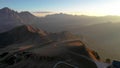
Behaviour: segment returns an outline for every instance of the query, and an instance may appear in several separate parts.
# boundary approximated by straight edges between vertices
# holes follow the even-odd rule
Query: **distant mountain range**
[[[107,16],[99,17],[91,16],[87,16],[81,15],[83,16],[77,16],[64,14],[60,13],[62,14],[56,14],[45,16],[47,17],[40,18],[41,20],[41,22],[36,24],[40,24],[35,26],[40,27],[50,32],[59,32],[65,30],[65,31],[69,31],[78,35],[88,44],[88,47],[92,48],[98,51],[101,56],[105,59],[105,58],[110,57],[111,59],[115,59],[120,60],[120,56],[118,51],[120,48],[119,43],[120,45],[120,31],[119,33],[120,25],[120,16]],[[112,51],[113,50],[115,51]],[[114,56],[115,55],[117,56]]]
[[[40,41],[42,42],[44,41],[40,38],[46,36],[46,38],[48,38],[52,40],[60,40],[74,38],[78,38],[71,33],[66,31],[58,33],[48,33],[45,31],[39,28],[39,30],[36,26],[35,28],[36,23],[39,23],[40,19],[31,14],[32,13],[26,12],[28,11],[17,13],[19,12],[10,9],[6,7],[1,9],[0,10],[0,27],[1,25],[0,30],[0,42],[1,40],[0,44],[1,46],[4,45],[10,45],[14,43],[15,44],[16,42],[16,44],[18,43],[25,42],[29,41],[27,42],[32,42],[32,44],[35,40],[36,41],[40,43]]]
[[[8,8],[9,7],[5,7],[5,8],[0,9],[0,24],[1,22],[0,28],[0,32],[4,32],[13,28],[16,26],[19,26],[25,24],[32,24],[32,26],[34,26],[41,29],[41,28],[48,31],[49,32],[58,32],[63,31],[67,30],[65,31],[70,31],[76,29],[78,29],[85,26],[90,25],[104,23],[113,22],[117,23],[120,22],[119,16],[106,16],[102,17],[88,16],[80,15],[82,16],[76,16],[64,14],[63,13],[57,14],[49,15],[45,17],[40,18],[35,16],[29,12],[28,11],[18,12]]]
[[[3,42],[9,41],[8,43],[4,43],[0,42],[0,44],[4,44],[6,45],[9,43],[13,43],[13,41],[11,39],[12,35],[16,36],[13,38],[18,39],[19,39],[15,34],[19,33],[18,27],[21,30],[26,32],[21,33],[21,31],[20,30],[20,34],[18,34],[21,40],[25,40],[29,39],[31,35],[37,36],[40,37],[42,36],[38,34],[40,33],[44,35],[44,32],[48,34],[46,38],[51,40],[59,40],[67,37],[67,39],[73,38],[76,38],[76,36],[74,37],[74,34],[78,34],[84,40],[85,37],[85,42],[89,43],[88,44],[88,47],[90,47],[96,50],[98,50],[99,54],[102,55],[103,58],[109,57],[117,59],[119,59],[120,56],[118,51],[119,49],[119,43],[120,45],[119,38],[119,27],[120,17],[118,16],[106,16],[102,17],[88,16],[83,16],[85,15],[78,16],[63,14],[64,13],[49,15],[45,17],[37,17],[33,15],[29,12],[25,11],[26,12],[18,12],[13,10],[6,7],[1,9],[0,10],[0,34]],[[35,34],[33,29],[32,31],[34,32],[30,32],[28,26],[32,27],[32,30],[35,26],[35,31],[41,30],[39,31],[41,32],[35,32]],[[24,38],[22,38],[24,34],[24,33],[29,35]],[[113,49],[116,52],[112,53],[108,51],[110,51]],[[101,49],[105,52],[104,53],[99,50],[100,49]],[[10,38],[5,36],[7,36],[7,35],[11,36]],[[74,33],[73,36],[70,32]],[[3,40],[3,37],[7,37],[5,38]],[[113,55],[117,55],[118,56],[113,56]],[[24,29],[22,28],[20,27],[24,27]],[[65,31],[65,32],[61,32],[61,31]],[[22,41],[18,41],[16,42],[20,42]],[[69,32],[66,32],[67,30]],[[38,35],[33,35],[36,34]],[[109,46],[109,50],[108,48]],[[70,38],[69,37],[70,35]]]
[[[55,32],[57,32],[65,30],[68,31],[73,31],[77,29],[81,29],[83,27],[90,25],[98,24],[107,23],[113,23],[111,22],[115,23],[119,23],[120,21],[120,16],[105,16],[101,17],[89,16],[83,16],[85,15],[77,16],[71,15],[60,13],[61,14],[56,14],[45,16],[47,17],[40,18],[41,22],[37,23],[38,25],[35,26],[40,27],[46,30],[52,32],[50,31]]]
[[[48,66],[51,68],[53,68],[53,65],[57,63],[56,61],[64,61],[75,65],[79,67],[87,68],[89,67],[93,68],[97,68],[97,64],[93,61],[98,61],[98,63],[101,59],[97,52],[88,48],[80,39],[80,36],[74,35],[76,34],[71,33],[71,31],[75,33],[73,30],[77,28],[83,28],[87,26],[92,24],[96,24],[96,21],[103,19],[104,18],[99,19],[98,17],[80,16],[75,16],[63,14],[59,14],[49,15],[43,18],[40,18],[35,16],[28,12],[21,12],[19,13],[6,7],[1,9],[0,10],[0,64],[1,62],[0,67],[5,68],[5,67],[10,68],[18,68],[16,67],[23,68],[30,68],[28,67],[35,68],[40,68],[45,67],[43,68],[48,68]],[[105,22],[108,20],[105,20],[101,22]],[[50,61],[48,63],[48,61],[50,57]],[[40,62],[44,60],[46,62]],[[40,63],[42,63],[41,65],[37,65]],[[85,28],[84,31],[86,31]],[[79,31],[82,32],[82,30]],[[52,61],[51,59],[52,56]],[[45,66],[48,65],[47,67]]]

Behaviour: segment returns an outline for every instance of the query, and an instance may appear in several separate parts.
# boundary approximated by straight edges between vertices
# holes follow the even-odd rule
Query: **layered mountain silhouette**
[[[99,61],[101,60],[100,57],[97,52],[94,51],[90,49],[81,41],[79,36],[77,36],[72,33],[68,31],[56,32],[50,32],[48,31],[50,30],[45,31],[40,28],[50,28],[52,24],[52,27],[61,28],[60,31],[65,29],[66,28],[62,28],[61,25],[65,25],[62,27],[66,27],[66,25],[72,26],[71,25],[73,24],[72,21],[79,20],[78,17],[74,18],[75,17],[71,15],[61,14],[56,14],[52,16],[47,16],[44,18],[40,18],[36,17],[30,13],[26,11],[25,12],[21,12],[19,13],[6,7],[2,9],[0,9],[0,50],[0,67],[3,68],[57,68],[55,67],[60,68],[60,67],[65,68],[63,67],[70,68],[78,67],[85,68],[97,68],[97,63],[96,65],[95,61]],[[89,17],[84,16],[82,18],[81,16],[81,21],[84,18],[85,19]],[[48,26],[49,27],[44,27],[44,26]],[[80,25],[84,25],[83,23]],[[65,24],[63,23],[66,22]],[[28,43],[30,44],[25,44]],[[54,26],[53,24],[54,22]],[[50,27],[49,25],[50,23]]]
[[[82,29],[82,27],[85,27],[91,25],[105,23],[111,22],[118,23],[120,22],[119,16],[105,16],[101,17],[91,16],[79,15],[81,16],[70,15],[61,13],[59,14],[47,15],[46,17],[40,18],[41,22],[37,23],[39,25],[35,25],[42,28],[48,31],[57,32],[66,30],[67,31],[73,31],[77,33],[78,31],[75,30],[78,29]]]
[[[43,18],[39,18],[41,19],[41,22],[37,24],[40,24],[35,26],[37,26],[42,28],[50,32],[58,32],[62,31],[66,30],[64,31],[69,31],[77,34],[83,37],[87,43],[88,43],[90,47],[96,50],[101,54],[103,59],[106,59],[106,57],[109,57],[113,59],[117,59],[120,60],[120,56],[118,50],[120,50],[120,45],[119,47],[120,41],[119,43],[120,37],[120,31],[119,33],[120,25],[120,16],[104,16],[100,17],[90,16],[85,16],[83,15],[79,16],[69,15],[61,13],[62,14],[57,14],[49,15]],[[112,51],[113,49],[114,51],[114,52]],[[102,49],[103,51],[100,50]],[[115,55],[117,56],[114,56]]]

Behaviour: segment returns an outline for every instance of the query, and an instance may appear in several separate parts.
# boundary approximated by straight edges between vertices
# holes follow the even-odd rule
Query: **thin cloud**
[[[42,11],[38,12],[32,12],[35,13],[55,13],[53,12],[45,11]]]
[[[43,17],[47,15],[55,14],[55,12],[44,11],[40,11],[38,12],[33,12],[34,15],[39,17]]]

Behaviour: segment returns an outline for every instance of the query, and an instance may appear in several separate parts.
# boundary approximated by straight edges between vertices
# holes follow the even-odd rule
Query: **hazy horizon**
[[[38,16],[45,16],[50,14],[61,13],[69,14],[74,15],[81,15],[96,16],[102,16],[113,15],[113,16],[115,15],[120,16],[120,12],[119,8],[120,4],[119,6],[120,1],[118,0],[105,0],[107,1],[101,0],[91,0],[93,1],[86,0],[82,1],[84,0],[59,0],[61,1],[55,0],[30,0],[32,1],[24,0],[26,1],[22,0],[18,1],[19,0],[0,0],[0,8],[7,7],[8,7],[15,10],[20,12],[21,11],[29,11],[35,15]]]

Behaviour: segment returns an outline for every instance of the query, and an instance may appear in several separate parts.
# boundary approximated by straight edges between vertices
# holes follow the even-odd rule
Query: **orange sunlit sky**
[[[75,15],[82,15],[97,16],[113,15],[115,15],[120,16],[120,0],[0,0],[0,8],[7,7],[11,8],[12,9],[16,10],[20,12],[21,11],[30,11],[32,13],[37,16],[44,16],[49,14],[62,13],[70,14]]]

